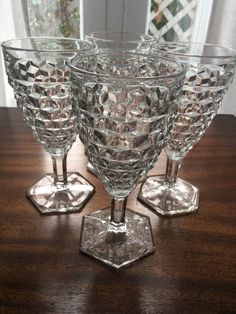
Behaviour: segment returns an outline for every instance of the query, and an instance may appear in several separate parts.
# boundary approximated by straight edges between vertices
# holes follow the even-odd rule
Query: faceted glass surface
[[[173,124],[166,143],[165,149],[168,159],[179,163],[201,138],[215,116],[233,79],[235,70],[235,53],[233,50],[218,46],[192,43],[160,43],[153,46],[153,52],[163,56],[173,57],[186,65],[187,69],[181,96],[174,119]],[[169,185],[167,178],[159,176],[155,178],[151,177],[143,184],[139,195],[139,199],[157,212],[163,215],[168,215],[183,214],[196,211],[198,207],[199,192],[197,188],[185,181],[178,178],[175,182]]]
[[[75,40],[59,38],[26,38],[22,39],[11,40],[2,44],[5,62],[9,83],[13,88],[16,101],[18,106],[22,111],[24,119],[31,128],[35,137],[54,158],[61,158],[67,154],[76,138],[78,126],[78,118],[71,101],[71,93],[70,72],[67,64],[68,60],[74,56],[79,48],[87,50],[91,47],[90,43],[83,42]],[[56,182],[55,173],[52,175],[46,175],[33,186],[28,192],[29,197],[42,214],[67,212],[74,211],[80,211],[85,203],[85,200],[89,199],[94,188],[82,177],[78,173],[72,174],[67,178],[67,182]],[[66,172],[66,164],[63,164],[64,169]]]
[[[76,138],[78,119],[72,107],[70,93],[69,71],[65,63],[67,61],[59,58],[56,61],[44,60],[40,62],[36,62],[29,59],[17,61],[14,66],[19,75],[14,82],[14,87],[15,97],[19,107],[23,110],[23,115],[26,121],[31,127],[35,136],[40,143],[44,145],[45,149],[51,154],[58,155],[68,152]]]
[[[86,154],[96,173],[104,184],[107,191],[117,203],[124,201],[137,184],[142,176],[153,166],[165,144],[165,140],[171,127],[172,117],[184,77],[184,72],[181,65],[166,59],[124,51],[111,50],[72,60],[71,66],[72,72],[73,98],[78,114],[81,132],[80,137],[85,146]],[[127,209],[124,221],[115,221],[113,217],[122,217],[124,208],[115,208],[111,207],[84,217],[82,230],[80,247],[81,251],[116,269],[126,266],[155,251],[148,217],[139,214]]]
[[[167,141],[166,149],[167,155],[174,159],[182,159],[202,136],[216,114],[222,103],[223,98],[234,78],[235,66],[235,57],[233,50],[225,48],[219,46],[190,43],[161,43],[153,46],[153,52],[170,57],[174,58],[186,65],[187,69],[182,92],[173,125]]]
[[[146,53],[150,51],[151,46],[155,43],[156,39],[154,37],[144,34],[128,32],[119,32],[101,31],[93,32],[86,35],[85,39],[93,43],[97,51],[101,50],[104,51],[114,50],[119,51],[119,50],[124,51],[130,51],[142,53]],[[96,173],[91,163],[88,163],[87,170],[94,174]]]
[[[234,75],[234,63],[218,65],[206,64],[192,64],[191,62],[188,66],[183,89],[174,123],[169,136],[168,139],[166,148],[167,154],[174,158],[183,158],[195,144],[200,140],[206,129],[207,129],[222,103],[223,98],[229,87]]]
[[[133,189],[138,182],[139,178],[152,167],[164,145],[171,123],[171,117],[176,107],[175,101],[181,89],[181,81],[175,78],[168,78],[171,71],[175,73],[175,68],[171,67],[171,61],[163,60],[130,53],[101,53],[94,56],[88,57],[76,62],[76,67],[82,67],[85,72],[89,71],[98,74],[94,77],[86,73],[82,74],[72,71],[73,92],[76,107],[77,107],[81,130],[80,137],[85,146],[86,155],[94,167],[96,172],[103,182],[109,194],[116,197],[126,197]],[[151,80],[148,77],[166,75],[167,78]],[[134,77],[132,81],[129,77]]]

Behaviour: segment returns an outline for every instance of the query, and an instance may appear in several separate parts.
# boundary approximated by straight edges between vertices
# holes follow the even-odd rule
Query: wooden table
[[[179,174],[182,178],[190,181],[201,189],[199,213],[173,218],[161,218],[147,209],[136,200],[138,188],[131,195],[128,203],[128,207],[150,216],[157,251],[129,268],[116,272],[88,257],[79,253],[78,249],[82,215],[109,205],[110,200],[99,180],[86,171],[86,162],[81,144],[77,141],[68,156],[68,168],[72,171],[78,170],[96,186],[96,193],[81,213],[67,215],[41,216],[34,206],[26,199],[25,192],[40,176],[51,171],[51,161],[49,156],[34,139],[29,128],[25,125],[17,109],[0,108],[0,290],[0,313],[43,313],[189,313],[236,313],[236,117],[223,115],[217,116],[202,140],[189,154],[184,160]],[[165,157],[161,156],[159,164],[150,173],[164,173]]]

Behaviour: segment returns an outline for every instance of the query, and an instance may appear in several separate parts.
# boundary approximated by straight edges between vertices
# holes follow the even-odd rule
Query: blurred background
[[[111,31],[123,31],[150,34],[160,41],[188,41],[213,43],[222,45],[236,49],[236,36],[233,35],[236,28],[236,0],[201,0],[6,0],[0,0],[1,7],[0,16],[0,42],[16,37],[37,36],[54,36],[84,38],[84,35],[90,32],[102,30]],[[0,106],[16,106],[12,90],[8,85],[5,73],[2,54],[0,54]],[[236,96],[236,80],[224,100],[225,101],[219,113],[236,114],[236,106],[234,103]]]

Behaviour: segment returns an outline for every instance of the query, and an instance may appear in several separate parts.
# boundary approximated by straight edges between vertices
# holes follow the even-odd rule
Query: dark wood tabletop
[[[229,115],[218,115],[201,140],[183,161],[179,176],[200,188],[200,204],[198,213],[172,218],[161,218],[139,203],[136,198],[139,186],[131,195],[128,202],[128,207],[150,216],[156,248],[156,252],[131,266],[118,272],[112,270],[79,252],[79,241],[82,215],[109,206],[110,200],[100,181],[86,170],[86,159],[83,154],[83,148],[79,141],[74,144],[68,156],[68,171],[79,171],[96,186],[96,192],[81,213],[60,215],[42,216],[26,197],[26,190],[44,174],[52,171],[50,157],[35,140],[28,126],[23,121],[17,108],[0,108],[0,297],[0,313],[44,313],[201,313],[236,313],[236,117]],[[165,172],[165,156],[161,155],[159,162],[150,174],[159,174]]]

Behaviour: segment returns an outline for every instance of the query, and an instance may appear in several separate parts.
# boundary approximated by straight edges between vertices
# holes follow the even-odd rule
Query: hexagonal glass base
[[[68,173],[67,181],[69,182],[65,185],[60,183],[56,185],[54,183],[54,174],[46,174],[27,191],[27,196],[33,203],[40,212],[42,214],[61,214],[66,213],[77,212],[81,211],[83,207],[91,197],[94,191],[94,187],[84,178],[78,173]]]
[[[141,187],[140,191],[138,195],[138,200],[149,207],[155,212],[159,214],[164,216],[181,215],[191,213],[197,211],[198,207],[199,199],[199,192],[198,188],[187,182],[177,177],[176,183],[170,186],[166,185],[165,176],[151,176],[146,179]]]
[[[110,219],[111,209],[107,208],[83,217],[83,221],[81,233],[80,248],[81,251],[91,256],[116,270],[129,265],[146,256],[154,252],[154,245],[149,217],[127,209],[126,212],[126,224],[116,228],[110,224]]]

